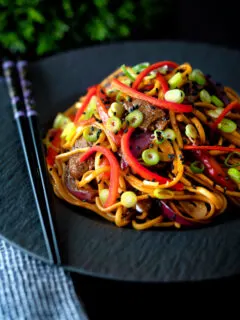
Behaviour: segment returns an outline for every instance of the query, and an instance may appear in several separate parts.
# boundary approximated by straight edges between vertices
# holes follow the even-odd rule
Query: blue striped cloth
[[[64,272],[63,268],[49,265],[22,252],[4,241],[0,239],[0,319],[3,320],[68,320],[89,320],[75,293],[71,278],[68,274]]]

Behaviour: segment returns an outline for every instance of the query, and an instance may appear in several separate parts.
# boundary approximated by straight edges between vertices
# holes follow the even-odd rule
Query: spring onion
[[[126,79],[121,79],[121,82],[126,85],[129,86],[131,86],[132,82],[133,81],[128,78],[124,78]]]
[[[187,124],[185,128],[185,133],[188,138],[192,139],[196,139],[198,135],[196,128],[191,124]]]
[[[127,115],[125,119],[129,124],[129,126],[133,127],[134,128],[138,128],[136,127],[140,126],[143,121],[143,119],[144,117],[142,112],[138,110],[135,110],[133,111]]]
[[[58,113],[54,120],[53,124],[53,128],[57,129],[62,128],[64,128],[67,124],[71,122],[71,120],[63,114],[62,113]]]
[[[160,130],[155,130],[154,132],[155,142],[158,144],[160,144],[164,142],[165,140],[165,139],[162,135],[162,131]]]
[[[90,126],[86,128],[85,128],[83,132],[83,136],[86,141],[91,142],[96,142],[99,138],[101,131],[101,130],[96,128],[92,126],[90,128]]]
[[[229,169],[228,170],[228,174],[229,176],[234,182],[239,183],[240,183],[240,171],[235,168],[231,168]]]
[[[224,132],[229,133],[230,133],[236,130],[237,126],[237,124],[233,121],[229,119],[224,118],[218,125],[218,129],[219,129]]]
[[[204,89],[200,91],[200,99],[202,102],[211,103],[211,96],[208,92],[208,91]]]
[[[191,169],[193,173],[202,173],[204,171],[205,167],[203,163],[199,161],[196,161],[190,164],[190,169]]]
[[[222,107],[220,108],[224,107],[224,104],[217,96],[213,95],[211,97],[211,102],[218,107]]]
[[[206,79],[202,71],[198,69],[194,69],[189,76],[189,80],[193,81],[199,84],[200,85],[205,85],[206,83]]]
[[[116,101],[120,103],[121,102],[125,99],[122,95],[121,91],[120,93],[119,91],[116,96]]]
[[[177,89],[171,89],[173,90],[168,90],[165,94],[165,96],[164,94],[165,100],[166,100],[170,102],[182,103],[185,97],[185,95],[184,91]]]
[[[156,150],[152,148],[148,149],[147,149],[142,152],[142,158],[144,162],[148,165],[153,166],[151,165],[156,165],[160,160],[160,156],[157,150]]]
[[[143,71],[145,69],[151,64],[147,62],[143,62],[143,63],[138,64],[132,67],[132,69],[135,73],[139,73]]]
[[[169,190],[164,190],[159,188],[155,188],[153,193],[154,197],[158,198],[159,199],[168,199],[173,198],[174,194],[173,192]]]
[[[135,193],[131,191],[127,191],[123,193],[122,192],[121,199],[121,203],[124,207],[128,208],[135,207],[137,202],[137,197]]]
[[[168,85],[169,84],[171,89],[174,89],[180,86],[183,80],[182,75],[180,72],[177,72],[176,74],[171,77],[168,81]]]
[[[232,156],[237,155],[239,158],[240,154],[239,152],[231,152],[227,157],[224,162],[224,164],[228,167],[235,167],[240,166],[240,162],[238,162],[234,164],[230,164],[229,161]]]
[[[93,116],[97,109],[97,101],[96,96],[93,96],[90,101],[87,107],[84,112],[84,119],[89,119]]]
[[[172,141],[176,139],[176,135],[174,131],[172,129],[168,128],[169,129],[164,129],[166,130],[162,131],[162,137],[167,140],[172,140]]]
[[[117,117],[115,116],[113,116],[109,118],[106,123],[106,126],[108,130],[114,133],[117,133],[121,128],[122,124],[121,120]]]
[[[218,118],[221,113],[222,113],[224,109],[220,107],[217,108],[213,110],[208,110],[207,113],[208,115],[214,118]]]
[[[104,205],[109,195],[109,189],[102,189],[101,191],[100,189],[99,196],[100,200],[102,204],[103,205]]]
[[[122,104],[117,102],[113,102],[110,107],[108,111],[108,114],[110,117],[115,116],[119,118],[121,118],[123,114],[125,109],[124,108]]]
[[[136,75],[135,75],[132,73],[131,72],[125,65],[122,65],[121,68],[123,72],[130,80],[134,81],[136,79]]]

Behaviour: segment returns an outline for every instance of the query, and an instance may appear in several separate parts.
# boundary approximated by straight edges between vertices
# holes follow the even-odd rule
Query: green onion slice
[[[130,80],[134,81],[136,79],[136,75],[135,75],[129,71],[127,67],[123,64],[121,67],[121,68],[123,72]]]
[[[162,136],[162,132],[164,131],[159,130],[155,130],[154,132],[155,142],[158,144],[160,144],[164,142],[165,140],[166,139]]]
[[[171,89],[173,90],[169,90],[165,93],[164,98],[165,96],[165,100],[169,101],[169,102],[182,103],[185,97],[185,95],[184,91],[177,89]]]
[[[162,130],[162,137],[167,140],[172,140],[172,141],[176,139],[176,135],[174,131],[175,130],[173,130],[169,128],[167,130],[166,128],[163,132]]]
[[[109,189],[102,189],[101,191],[100,189],[99,196],[100,200],[102,204],[103,205],[104,205],[108,197],[109,193]]]
[[[115,116],[119,118],[121,118],[121,117],[123,114],[125,110],[125,109],[122,104],[117,102],[113,102],[110,107],[108,111],[108,113],[110,117]]]
[[[208,92],[208,91],[204,89],[200,91],[200,99],[202,102],[211,103],[211,96]]]
[[[122,192],[121,199],[121,203],[124,207],[128,208],[135,207],[137,202],[137,197],[135,193],[131,191],[127,191],[123,193]]]
[[[198,135],[197,131],[193,125],[191,124],[187,124],[185,128],[185,133],[188,138],[192,139],[196,139]]]
[[[234,164],[230,164],[229,162],[230,158],[234,156],[234,155],[238,155],[240,158],[240,153],[238,152],[233,152],[229,154],[225,160],[224,163],[227,167],[233,167],[231,168],[235,167],[240,166],[240,162]]]
[[[239,183],[240,183],[240,171],[235,168],[231,168],[229,169],[228,170],[228,174],[229,176],[234,182]]]
[[[213,95],[211,97],[211,102],[217,106],[217,107],[222,108],[224,107],[224,104],[217,96]]]
[[[147,62],[143,62],[143,63],[138,64],[132,67],[132,68],[135,73],[139,73],[141,72],[145,69],[151,64]]]
[[[96,142],[98,140],[101,133],[101,130],[96,128],[92,126],[90,128],[90,126],[86,128],[83,131],[83,136],[86,141],[91,142]]]
[[[176,74],[171,77],[168,81],[168,85],[169,84],[171,89],[174,89],[180,86],[182,82],[183,78],[182,80],[182,74],[179,72],[176,73]]]
[[[150,165],[155,165],[160,161],[160,157],[159,152],[152,148],[148,149],[147,149],[142,152],[142,158],[143,160],[146,164],[152,166]]]
[[[190,164],[190,169],[191,169],[193,173],[201,173],[203,172],[205,168],[204,164],[199,161],[196,161]]]
[[[219,129],[224,132],[229,133],[231,133],[237,129],[237,124],[233,121],[229,119],[224,118],[218,125],[218,129]]]
[[[218,116],[222,113],[224,109],[220,107],[215,108],[217,109],[212,110],[208,110],[207,113],[208,115],[214,118],[218,118]]]
[[[62,113],[58,113],[54,120],[53,124],[53,128],[57,129],[60,128],[64,128],[67,124],[71,122],[71,120],[63,114]]]
[[[121,128],[122,124],[121,120],[117,117],[115,116],[113,116],[109,118],[106,123],[106,126],[108,130],[114,133],[117,133]]]
[[[193,72],[189,75],[189,80],[196,82],[200,85],[205,85],[206,83],[206,79],[202,71],[198,69],[195,69],[191,71]]]
[[[97,106],[97,101],[96,96],[93,96],[90,101],[84,113],[84,119],[90,119],[94,114],[95,112],[96,114]]]
[[[134,128],[138,128],[136,127],[140,126],[143,121],[143,119],[144,117],[142,112],[138,110],[135,110],[133,111],[127,115],[125,119],[129,124],[129,126],[133,127]]]

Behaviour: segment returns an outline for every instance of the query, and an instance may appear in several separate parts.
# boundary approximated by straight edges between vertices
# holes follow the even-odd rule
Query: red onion
[[[148,131],[145,132],[142,132],[134,135],[134,133],[132,136],[130,140],[131,150],[132,153],[136,158],[140,156],[143,150],[144,150],[148,147],[151,142],[152,138],[151,139],[152,133]]]
[[[70,182],[70,178],[68,178],[64,181],[66,181],[66,186],[69,192],[80,200],[90,202],[94,202],[97,195],[97,191],[91,188],[83,189],[78,189],[75,187],[74,187],[73,183]]]
[[[219,84],[210,77],[207,77],[208,84],[210,88],[214,90],[217,97],[223,101],[225,105],[228,105],[230,103],[228,98],[224,91],[223,85]]]
[[[128,164],[125,160],[123,154],[120,161],[120,166],[122,170],[125,170],[128,166]]]
[[[178,215],[163,201],[161,201],[161,205],[162,213],[165,217],[172,221],[175,221],[179,223],[184,226],[189,227],[193,227],[200,226],[199,223],[195,222],[189,221]]]

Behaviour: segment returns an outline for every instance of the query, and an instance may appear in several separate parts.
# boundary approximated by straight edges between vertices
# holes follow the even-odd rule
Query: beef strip
[[[78,189],[76,185],[75,180],[70,174],[69,170],[69,166],[66,170],[65,177],[65,184],[70,193],[72,193],[74,196],[83,201],[91,202],[95,202],[95,198],[97,195],[97,190],[95,190],[89,186],[90,187]]]
[[[134,111],[132,110],[137,109],[143,113],[144,117],[143,121],[139,128],[144,130],[145,131],[150,128],[151,124],[153,126],[153,130],[156,128],[160,130],[164,130],[168,122],[165,111],[164,111],[158,107],[154,106],[143,100],[137,99],[135,99],[131,102],[125,102],[124,105],[125,109],[129,112]]]
[[[76,179],[80,179],[84,173],[88,171],[88,170],[92,170],[94,167],[94,159],[92,158],[90,158],[83,162],[80,162],[79,159],[82,153],[77,153],[79,154],[72,155],[69,159],[68,166],[69,164],[69,172],[72,177]],[[91,146],[91,143],[87,142],[83,137],[80,137],[75,143],[72,149],[73,150],[80,148],[85,148]]]

